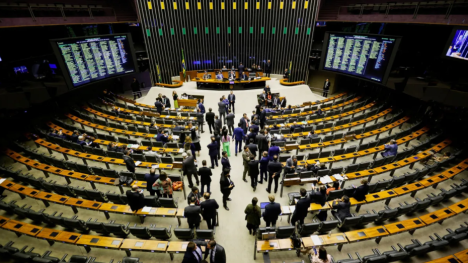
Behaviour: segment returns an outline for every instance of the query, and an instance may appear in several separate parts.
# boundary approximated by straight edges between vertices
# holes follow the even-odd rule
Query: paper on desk
[[[336,174],[332,176],[336,179],[336,180],[341,181],[344,179],[340,174]]]
[[[152,207],[143,207],[142,210],[142,212],[148,212],[149,213],[151,211]]]
[[[159,164],[154,164],[156,165],[152,165],[153,170],[154,169],[158,169],[159,168]]]
[[[136,161],[138,162],[135,162],[136,167],[137,166],[141,164],[141,161]]]
[[[280,127],[284,127],[284,124],[279,124]]]
[[[169,118],[170,116],[171,115],[166,115],[165,118]]]
[[[321,177],[320,180],[320,181],[322,184],[333,183],[333,182],[329,176],[323,176],[325,177]]]
[[[177,135],[172,135],[173,139],[178,140],[179,138],[179,136]]]
[[[4,182],[6,179],[0,179],[0,184]]]
[[[295,206],[290,206],[289,208],[292,214],[293,212],[294,214],[295,208]]]
[[[179,153],[183,153],[184,152],[184,148],[180,148],[179,151]]]
[[[320,245],[322,245],[322,242],[319,236],[317,235],[311,235],[311,238],[315,246]]]
[[[278,139],[280,139],[282,136],[279,134],[274,134],[274,136]]]

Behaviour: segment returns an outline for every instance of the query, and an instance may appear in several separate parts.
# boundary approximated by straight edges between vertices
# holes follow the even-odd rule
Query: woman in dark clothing
[[[246,215],[245,220],[247,221],[247,225],[246,226],[249,230],[249,234],[255,235],[256,231],[260,225],[261,211],[260,207],[257,205],[258,201],[258,200],[255,196],[252,200],[252,204],[247,205],[245,211],[244,211]]]
[[[196,160],[195,153],[196,152],[198,152],[198,156],[200,156],[201,147],[200,142],[200,140],[196,132],[196,127],[192,125],[192,122],[189,122],[188,125],[189,129],[191,133],[191,137],[194,149],[192,152],[193,155]]]

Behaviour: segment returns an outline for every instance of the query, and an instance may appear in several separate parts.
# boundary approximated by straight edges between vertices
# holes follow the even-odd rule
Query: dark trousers
[[[271,72],[267,72],[265,73],[266,77],[270,77]]]
[[[188,221],[189,228],[192,229],[194,228],[199,229],[200,223],[200,222],[195,223],[193,222],[189,223]]]
[[[190,188],[193,187],[192,175],[194,177],[197,183],[198,186],[199,182],[198,176],[192,173],[188,173],[187,176],[187,178],[189,182],[189,186]]]
[[[209,183],[201,183],[201,195],[205,194],[204,193],[204,189],[206,185],[207,187],[207,192],[211,193],[210,188],[210,186],[211,182]]]
[[[161,197],[161,194],[159,190],[148,190],[151,196],[155,196],[156,193],[158,197]]]
[[[328,90],[325,90],[324,88],[323,93],[323,97],[328,97]]]
[[[272,174],[269,175],[268,186],[268,191],[271,191],[271,187],[273,180],[275,183],[275,187],[274,191],[276,194],[278,187],[279,175],[276,175],[274,179],[272,176]]]
[[[215,163],[217,168],[218,166],[218,160],[217,156],[211,156],[210,154],[211,164],[211,168],[214,168]]]
[[[299,217],[295,215],[293,215],[291,219],[291,225],[293,225],[294,226],[297,220],[298,222],[299,220],[299,224],[302,225],[304,224],[304,221],[305,217]]]
[[[228,125],[228,130],[230,135],[232,136],[234,128],[234,126],[232,125]]]
[[[275,227],[276,225],[277,220],[271,221],[269,221],[265,220],[266,224],[266,227],[270,227],[271,226]]]
[[[222,154],[221,147],[221,143],[219,140],[218,145],[219,145],[218,150],[217,158],[220,159],[221,159],[221,152]]]
[[[263,180],[267,181],[268,179],[267,171],[266,169],[264,170],[260,169],[260,180],[258,181],[262,182]]]
[[[227,192],[222,192],[223,196],[222,198],[223,202],[223,206],[226,207],[227,207],[227,201],[230,195],[231,191],[225,191]]]
[[[164,193],[165,194],[161,194],[161,197],[166,198],[172,198],[172,194],[168,194]]]
[[[261,129],[264,129],[265,123],[264,121],[260,121],[260,125]]]
[[[219,112],[219,119],[223,121],[224,124],[226,121],[225,117],[226,119],[226,112],[223,113]]]
[[[214,125],[214,123],[212,123],[208,122],[208,123],[210,134],[214,131],[212,130],[215,130]]]
[[[237,155],[238,151],[240,154],[242,151],[242,140],[239,140],[239,142],[236,138],[235,143],[235,152]]]
[[[205,219],[208,226],[208,229],[213,229],[216,224],[216,216],[212,216],[214,217],[206,217]]]
[[[203,122],[198,122],[198,133],[200,136],[200,132],[204,132],[203,128],[204,124]]]
[[[141,98],[142,96],[142,95],[141,91],[133,91],[134,99],[135,101],[138,95],[138,98]]]
[[[234,114],[235,112],[235,108],[234,104],[236,103],[231,103],[230,101],[229,106],[229,107]]]
[[[256,188],[258,179],[258,175],[251,176],[249,175],[251,179],[251,186],[252,188]]]

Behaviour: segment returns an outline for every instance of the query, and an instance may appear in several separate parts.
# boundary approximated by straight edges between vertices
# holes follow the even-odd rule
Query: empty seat
[[[161,206],[162,207],[173,208],[177,208],[178,206],[177,201],[172,198],[159,198],[159,202]]]
[[[196,232],[196,237],[197,239],[208,240],[206,239],[210,240],[214,239],[215,231],[210,229],[208,230],[203,230],[197,229]]]
[[[276,233],[276,237],[279,238],[288,238],[293,234],[295,230],[295,226],[279,226],[277,229]]]
[[[106,195],[102,192],[94,189],[90,189],[90,190],[87,189],[85,190],[87,194],[90,198],[90,199],[102,202],[107,202],[109,201]]]
[[[88,233],[90,229],[89,228],[83,220],[77,219],[76,215],[74,218],[63,218],[63,225],[67,228],[71,229],[75,229],[82,232],[87,233]]]
[[[122,237],[127,237],[130,232],[128,228],[128,224],[130,223],[127,223],[127,225],[111,223],[104,223],[103,225],[105,230],[106,230],[114,235]]]
[[[313,234],[315,232],[320,228],[320,223],[316,222],[312,223],[307,223],[302,226],[300,233],[301,236],[309,236]]]
[[[172,226],[168,227],[170,228],[157,227],[151,226],[153,227],[148,228],[149,232],[150,232],[151,236],[155,237],[156,239],[160,239],[165,240],[169,239],[172,237],[172,233],[171,230]]]
[[[178,228],[174,229],[174,235],[179,239],[186,240],[190,240],[194,238],[194,233],[193,229],[187,228]]]

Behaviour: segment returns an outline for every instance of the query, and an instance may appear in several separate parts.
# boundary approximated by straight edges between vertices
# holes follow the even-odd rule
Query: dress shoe
[[[270,193],[272,192],[268,189],[265,190],[269,193]]]
[[[254,193],[256,191],[256,187],[254,187],[253,189]]]
[[[199,182],[196,183],[198,187],[200,184]]]
[[[227,201],[232,201],[232,199],[230,198],[228,198]]]
[[[245,179],[243,179],[244,182],[249,182]]]
[[[260,184],[263,184],[263,182],[261,181],[257,182]]]
[[[229,208],[226,206],[223,207],[228,211],[229,211]]]
[[[237,156],[237,153],[235,153],[235,156]]]

